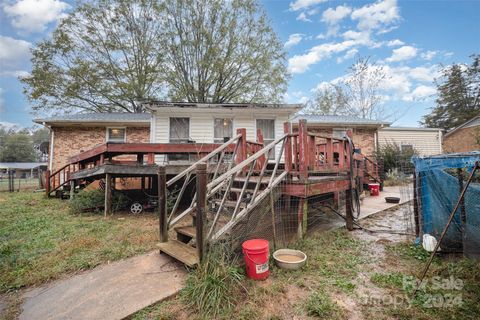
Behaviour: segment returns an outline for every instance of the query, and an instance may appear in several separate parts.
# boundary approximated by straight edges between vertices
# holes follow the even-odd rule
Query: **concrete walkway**
[[[163,255],[159,255],[158,251],[149,253],[98,267],[94,269],[67,279],[56,281],[43,287],[27,291],[24,295],[25,300],[20,318],[26,320],[45,319],[101,319],[105,320],[121,319],[152,304],[167,298],[179,292],[183,285],[187,273],[182,264],[175,262],[170,258]]]
[[[368,196],[364,198],[361,202],[360,219],[363,219],[369,216],[382,211],[396,207],[413,199],[413,187],[409,188],[407,186],[403,187],[397,186],[393,186],[391,187],[384,187],[379,196]],[[398,204],[387,203],[385,200],[385,197],[400,197],[400,203]]]

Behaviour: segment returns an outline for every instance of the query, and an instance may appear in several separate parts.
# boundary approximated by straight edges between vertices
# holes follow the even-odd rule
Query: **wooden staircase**
[[[165,212],[165,226],[159,228],[164,231],[160,239],[166,240],[158,244],[160,252],[170,256],[190,267],[194,267],[201,259],[201,250],[206,244],[213,245],[218,241],[229,237],[237,224],[249,216],[286,176],[286,171],[279,172],[278,168],[282,153],[278,154],[274,162],[268,162],[267,157],[270,152],[280,145],[283,152],[286,135],[262,148],[257,149],[241,162],[235,161],[242,142],[234,139],[228,143],[236,142],[237,146],[229,163],[209,162],[213,159],[227,159],[221,155],[221,149],[215,151],[177,176],[166,182],[165,186],[169,186],[183,178],[184,180],[182,188],[170,213]],[[199,188],[198,181],[196,191],[187,208],[180,212],[179,208],[189,180],[200,163],[204,163],[208,166],[224,169],[223,173],[219,170],[206,170],[214,173],[209,175],[205,174],[205,185]],[[204,208],[198,209],[201,204],[197,202],[200,192],[205,200]],[[168,231],[173,227],[175,239],[168,239]],[[177,226],[182,220],[184,224],[186,219],[192,219],[187,225]],[[196,215],[199,211],[203,212],[201,219]],[[202,229],[202,236],[198,236],[197,231]],[[197,180],[200,173],[196,172]],[[197,227],[199,222],[202,227]]]

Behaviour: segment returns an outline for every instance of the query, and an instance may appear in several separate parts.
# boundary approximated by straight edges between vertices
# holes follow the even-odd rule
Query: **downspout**
[[[54,130],[50,127],[48,127],[50,131],[50,144],[49,161],[49,170],[51,170],[52,172],[53,167],[54,149]],[[45,122],[44,125],[45,127]]]

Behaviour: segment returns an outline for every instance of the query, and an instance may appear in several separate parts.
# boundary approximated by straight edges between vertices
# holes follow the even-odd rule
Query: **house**
[[[38,178],[39,172],[46,169],[47,164],[42,162],[0,162],[0,178],[7,178],[8,174],[8,171],[14,171],[14,178],[23,178],[25,179]]]
[[[265,145],[284,135],[284,122],[290,121],[294,114],[302,108],[302,104],[232,104],[186,103],[152,102],[145,103],[146,108],[152,111],[152,117],[150,143],[194,143],[198,144],[207,143],[222,143],[227,139],[233,137],[237,129],[245,127],[247,139],[253,141],[257,141],[257,129],[261,130]],[[170,156],[160,155],[156,157],[156,163],[162,163],[172,160],[187,160],[188,155]],[[280,153],[280,146],[277,146],[276,152]]]
[[[459,153],[463,152],[476,151],[480,150],[480,115],[479,115],[466,122],[459,126],[451,130],[444,135],[443,144],[443,148],[446,153]]]
[[[384,127],[378,131],[378,144],[380,147],[389,144],[395,143],[402,149],[414,149],[422,156],[428,156],[440,154],[442,153],[442,130],[437,128],[427,128],[405,127]]]
[[[355,148],[365,155],[370,156],[374,155],[377,148],[377,139],[378,132],[381,128],[388,127],[391,123],[383,121],[367,119],[351,116],[323,115],[297,115],[292,122],[295,131],[298,124],[298,120],[302,119],[306,119],[308,123],[309,129],[312,132],[327,134],[331,134],[335,137],[341,137],[345,136],[346,130],[352,130],[353,134],[353,141]]]
[[[94,147],[108,142],[147,143],[150,141],[150,114],[118,113],[83,113],[77,114],[50,117],[52,118],[35,119],[34,122],[45,126],[50,129],[50,144],[48,168],[52,172],[58,170],[67,163],[70,157],[93,148]]]

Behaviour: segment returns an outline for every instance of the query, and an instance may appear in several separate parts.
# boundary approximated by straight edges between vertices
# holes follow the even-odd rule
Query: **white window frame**
[[[213,143],[217,143],[219,142],[215,142],[216,139],[224,139],[222,138],[216,138],[215,135],[215,120],[218,119],[224,120],[227,119],[231,120],[232,125],[232,129],[231,136],[232,138],[234,135],[235,129],[235,125],[234,118],[232,117],[214,117],[213,120]],[[223,141],[219,143],[224,143],[223,142]]]
[[[172,143],[170,135],[171,123],[171,119],[176,118],[184,118],[188,119],[188,140],[191,140],[191,117],[185,116],[172,116],[168,118],[168,139],[169,143]],[[180,143],[179,141],[178,143]]]
[[[258,141],[257,130],[257,121],[260,120],[269,120],[273,121],[273,139],[266,139],[268,140],[272,140],[267,143],[265,141],[265,136],[263,131],[262,133],[264,141],[264,146],[265,146],[273,141],[277,138],[276,135],[276,118],[266,116],[268,117],[261,117],[255,118],[254,122],[255,128],[254,132],[255,136],[255,141],[259,142]],[[269,156],[269,160],[275,160],[276,155],[277,151],[276,148],[273,148],[272,151]]]
[[[107,127],[106,130],[106,142],[109,143],[124,143],[126,142],[127,132],[127,127]],[[125,133],[123,139],[123,141],[117,140],[110,140],[110,136],[109,131],[111,129],[123,129]]]

